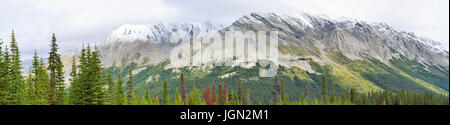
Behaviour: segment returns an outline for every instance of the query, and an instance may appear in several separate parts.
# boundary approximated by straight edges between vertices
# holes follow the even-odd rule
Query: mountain
[[[191,39],[195,36],[192,33],[193,30],[198,30],[199,34],[194,37],[201,37],[211,33],[214,33],[223,28],[224,26],[220,24],[213,24],[208,22],[200,23],[190,23],[192,24],[184,23],[165,23],[159,22],[154,24],[148,25],[135,25],[127,24],[123,25],[116,29],[109,35],[105,41],[105,43],[120,42],[131,42],[138,41],[156,43],[161,43],[168,42],[172,33],[177,32],[184,33],[188,34]]]
[[[219,30],[224,28],[225,26],[221,24],[213,24],[208,22],[200,23],[165,23],[160,22],[148,25],[139,25],[125,24],[112,31],[105,41],[98,46],[100,51],[101,51],[102,63],[104,67],[108,67],[118,65],[118,66],[127,65],[134,63],[141,65],[153,65],[161,62],[168,58],[170,52],[177,44],[173,45],[169,44],[170,36],[175,33],[186,35],[190,39],[200,38],[209,34],[214,34]],[[72,58],[74,56],[78,56],[77,51],[67,51],[62,54],[63,61],[65,64],[64,68],[66,75],[66,81],[70,80],[68,74],[71,70]],[[199,34],[193,34],[195,29]],[[68,83],[67,86],[71,86]]]
[[[122,64],[132,62],[136,62],[143,65],[150,64],[155,64],[160,62],[168,58],[168,53],[170,53],[171,49],[177,45],[177,44],[174,45],[169,43],[170,37],[173,35],[186,35],[190,39],[194,39],[202,37],[209,34],[213,34],[224,27],[223,25],[204,22],[206,23],[194,23],[190,24],[184,23],[185,24],[173,23],[170,24],[166,23],[157,23],[149,25],[130,25],[128,24],[121,26],[113,31],[107,38],[100,48],[102,50],[103,62],[106,66],[110,66],[115,63]],[[193,34],[195,30],[199,34]],[[151,57],[147,57],[144,55],[151,55]]]
[[[414,59],[421,63],[440,66],[448,67],[448,49],[444,50],[440,48],[436,48],[430,45],[439,45],[440,43],[431,40],[418,37],[411,33],[397,31],[385,24],[381,23],[370,24],[363,21],[351,20],[341,20],[329,19],[326,17],[310,15],[305,13],[301,14],[285,15],[279,15],[271,13],[265,14],[252,13],[238,20],[225,30],[275,30],[279,31],[279,35],[281,46],[289,46],[293,44],[306,52],[318,54],[322,52],[321,56],[325,56],[330,53],[341,52],[351,59],[362,59],[362,55],[366,54],[383,62],[387,62],[400,54],[412,60]],[[301,52],[293,55],[303,55]],[[318,48],[318,52],[314,47]]]
[[[262,67],[258,65],[248,65],[243,67],[231,66],[181,66],[176,62],[169,59],[169,54],[174,53],[182,57],[191,51],[188,43],[167,44],[170,37],[175,31],[181,31],[188,35],[190,39],[201,39],[209,35],[217,34],[222,35],[228,31],[257,31],[261,30],[272,31],[278,31],[279,50],[278,67],[278,75],[286,85],[286,91],[290,98],[297,98],[302,93],[310,91],[319,91],[321,75],[326,75],[330,84],[336,84],[337,92],[352,88],[361,92],[380,91],[387,87],[397,91],[403,89],[426,90],[438,93],[449,93],[449,50],[438,42],[407,32],[397,30],[384,23],[370,23],[349,18],[343,18],[335,19],[320,15],[314,15],[306,13],[288,14],[262,13],[251,13],[240,18],[228,26],[207,23],[193,24],[169,24],[159,23],[148,25],[124,25],[114,30],[100,47],[105,70],[112,70],[115,77],[119,72],[118,68],[125,70],[121,73],[125,76],[127,70],[133,70],[135,77],[135,83],[138,88],[145,89],[151,89],[151,94],[161,94],[162,81],[167,81],[169,88],[176,88],[179,84],[179,73],[184,72],[187,89],[195,84],[201,88],[206,84],[227,82],[232,90],[236,88],[238,82],[245,82],[247,87],[252,89],[251,94],[261,98],[266,102],[273,89],[273,79],[257,77]],[[218,44],[208,44],[201,47],[203,52],[217,50]],[[255,53],[238,52],[233,57],[248,56],[255,56]],[[198,50],[192,49],[193,57],[201,55]],[[248,48],[257,48],[255,43],[249,42]],[[237,64],[249,63],[244,60],[235,60]],[[199,30],[199,35],[193,34],[193,30]],[[219,60],[208,60],[212,62]]]

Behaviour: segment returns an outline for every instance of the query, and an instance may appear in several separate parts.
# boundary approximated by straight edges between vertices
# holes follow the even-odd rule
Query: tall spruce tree
[[[91,55],[89,59],[89,71],[88,75],[89,73],[88,79],[89,77],[88,83],[91,88],[89,88],[91,91],[92,96],[91,101],[93,101],[89,104],[98,105],[104,104],[105,100],[105,94],[103,86],[104,86],[104,80],[102,80],[102,76],[103,74],[101,71],[101,63],[100,58],[99,51],[97,47],[94,47],[94,49],[90,55]]]
[[[350,97],[351,95],[350,100],[353,104],[354,103],[356,102],[357,95],[356,94],[356,90],[352,88],[351,87],[350,93]]]
[[[28,75],[27,80],[28,92],[30,103],[31,104],[38,104],[38,95],[34,95],[37,94],[38,86],[37,80],[38,76],[36,75],[37,73],[37,69],[38,69],[40,64],[39,59],[39,57],[36,49],[34,52],[33,60],[32,62],[31,73]]]
[[[176,92],[175,95],[174,99],[174,103],[172,104],[177,105],[183,105],[184,103],[183,104],[181,96],[177,87],[175,91]]]
[[[129,78],[127,82],[127,100],[129,104],[134,104],[136,103],[135,96],[135,92],[133,78],[132,70],[129,70]]]
[[[189,104],[192,105],[201,105],[202,103],[201,95],[199,91],[196,87],[195,84],[194,84],[192,89],[190,93],[189,100]]]
[[[218,93],[218,103],[219,105],[223,105],[224,104],[223,101],[225,97],[224,98],[223,93],[222,84],[219,83],[218,88],[219,92]]]
[[[71,85],[69,89],[70,89],[69,94],[69,102],[72,104],[82,104],[81,101],[81,93],[82,95],[80,84],[78,78],[78,71],[77,73],[78,68],[76,64],[77,63],[76,60],[75,56],[73,56],[72,63],[72,67],[71,71],[69,75],[70,75],[70,83]],[[82,54],[84,54],[84,47],[82,50]]]
[[[122,70],[119,70],[117,79],[116,83],[115,87],[116,85],[115,92],[115,104],[120,105],[126,104],[126,99],[124,90],[123,85],[122,76],[121,78]]]
[[[47,105],[48,103],[48,98],[49,80],[47,72],[44,67],[43,60],[43,59],[38,57],[37,51],[35,51],[33,58],[31,72],[27,80],[29,81],[29,89],[30,95],[29,95],[32,102],[31,104],[40,105]]]
[[[143,105],[147,105],[151,104],[151,98],[149,93],[149,89],[145,87],[142,87],[142,93],[143,93],[141,97],[141,101],[140,104]]]
[[[133,87],[131,94],[131,102],[130,100],[129,105],[137,105],[138,104],[135,90]]]
[[[26,98],[23,104],[32,105],[36,105],[36,101],[35,97],[36,97],[34,94],[35,88],[34,81],[33,83],[32,76],[33,78],[32,74],[27,74],[27,75],[23,77],[25,77],[25,81],[24,81],[26,93]]]
[[[11,53],[11,63],[11,71],[10,69],[11,76],[11,84],[9,84],[9,89],[8,96],[9,98],[7,99],[9,104],[13,104],[14,105],[18,104],[22,104],[25,100],[26,93],[21,69],[22,69],[21,65],[20,54],[18,44],[16,40],[14,31],[12,31],[11,36],[11,44],[10,42],[11,49],[10,47]]]
[[[89,90],[90,86],[88,86],[89,84],[87,83],[89,74],[88,73],[88,60],[90,57],[90,48],[88,45],[85,49],[84,45],[82,45],[81,53],[79,59],[80,57],[78,68],[78,74],[76,78],[77,78],[75,83],[79,88],[78,87],[79,93],[79,97],[77,101],[79,102],[73,104],[79,104],[79,105],[83,104],[87,104],[90,103],[86,100],[89,100],[90,97],[89,96],[85,96],[91,94],[91,92]]]
[[[28,78],[31,79],[33,83],[32,83],[34,87],[35,91],[35,94],[39,92],[37,92],[38,88],[38,82],[37,84],[38,80],[37,82],[38,77],[38,73],[37,69],[38,71],[40,64],[40,62],[37,50],[35,50],[34,53],[33,59],[32,63],[31,74],[34,74],[30,77]],[[36,98],[36,100],[38,100],[37,97]],[[36,96],[38,95],[34,95]]]
[[[57,105],[63,105],[65,101],[65,98],[63,97],[66,97],[65,86],[64,74],[65,74],[63,70],[63,64],[61,60],[59,53],[56,58],[57,65],[56,70],[56,88],[55,101]]]
[[[108,69],[106,81],[108,86],[107,92],[108,98],[107,97],[108,101],[108,104],[112,104],[116,103],[114,101],[114,91],[116,87],[111,75],[111,71],[112,70]]]
[[[57,58],[60,58],[57,56],[59,56],[57,52],[58,50],[58,46],[56,42],[56,37],[54,33],[52,34],[52,38],[50,46],[51,48],[49,53],[48,62],[48,67],[50,78],[50,83],[49,81],[50,89],[49,88],[50,92],[49,98],[50,104],[55,105],[57,104],[56,99],[55,101],[56,95],[56,86],[58,81],[57,72],[59,63]]]
[[[41,57],[39,63],[35,72],[35,77],[36,91],[37,104],[42,105],[48,105],[49,103],[49,87],[50,89],[49,82],[49,76],[45,68],[44,67],[44,63],[42,58]]]
[[[167,82],[165,81],[164,80],[163,94],[162,92],[163,96],[162,95],[163,99],[163,104],[167,105],[170,104],[170,100],[169,89],[167,86]]]
[[[98,53],[98,49],[95,47],[93,51],[88,44],[87,48],[82,47],[80,58],[80,63],[78,66],[78,70],[71,73],[72,78],[71,82],[73,83],[71,90],[70,99],[73,104],[84,105],[100,105],[104,104],[105,100],[105,95],[103,87],[104,83],[102,79],[101,65],[100,58]],[[76,67],[74,62],[72,67]]]

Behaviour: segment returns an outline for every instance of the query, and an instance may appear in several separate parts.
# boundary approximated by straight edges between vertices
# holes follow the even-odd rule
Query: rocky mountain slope
[[[246,67],[187,67],[179,66],[169,59],[169,54],[173,52],[178,53],[182,56],[190,51],[188,43],[167,44],[171,34],[176,31],[182,31],[189,35],[189,39],[199,39],[210,34],[222,34],[227,31],[269,30],[278,31],[279,68],[278,73],[281,78],[285,80],[289,93],[295,97],[302,91],[311,91],[318,88],[321,73],[327,75],[331,82],[344,89],[354,88],[361,91],[381,90],[386,86],[397,90],[402,89],[423,89],[439,93],[448,93],[449,87],[449,57],[448,49],[437,42],[411,33],[396,30],[385,23],[372,23],[351,19],[336,19],[304,13],[294,14],[252,13],[237,20],[229,26],[217,25],[208,23],[196,24],[168,24],[158,23],[150,25],[124,25],[113,31],[100,48],[105,69],[111,69],[117,74],[118,69],[132,70],[137,75],[135,80],[138,87],[150,89],[160,87],[163,80],[167,80],[170,86],[177,87],[179,72],[185,73],[187,86],[217,82],[227,82],[232,85],[240,81],[246,81],[250,87],[268,90],[251,93],[256,95],[269,96],[272,83],[271,79],[258,77],[257,73],[261,67],[254,65]],[[202,47],[204,52],[217,49],[217,45],[211,44]],[[255,55],[255,53],[237,53],[233,56]],[[200,30],[200,35],[191,34],[193,30]],[[256,45],[249,42],[249,48],[256,48]],[[245,63],[245,60],[235,60],[239,62]]]

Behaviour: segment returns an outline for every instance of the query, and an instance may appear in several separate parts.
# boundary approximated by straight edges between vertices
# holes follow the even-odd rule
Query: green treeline
[[[78,57],[73,56],[72,69],[69,74],[69,78],[70,86],[66,86],[64,78],[63,64],[59,53],[55,33],[51,37],[49,57],[47,59],[48,63],[44,63],[44,59],[38,56],[38,51],[35,50],[30,74],[23,76],[19,50],[15,37],[14,30],[11,34],[11,43],[6,47],[0,39],[0,104],[3,105],[449,105],[449,100],[448,95],[443,94],[437,94],[430,91],[405,90],[393,91],[387,87],[383,90],[363,93],[359,92],[354,89],[348,89],[338,87],[324,75],[320,76],[321,83],[319,91],[299,91],[298,99],[288,97],[285,83],[282,77],[275,76],[272,80],[273,84],[272,94],[269,102],[265,102],[259,97],[252,97],[252,88],[246,87],[246,83],[243,81],[237,83],[237,87],[227,87],[227,83],[219,83],[205,84],[205,86],[196,86],[195,84],[189,89],[185,88],[185,81],[183,73],[180,73],[178,88],[169,88],[166,81],[162,82],[163,85],[161,94],[150,95],[152,89],[145,87],[136,88],[135,79],[132,70],[127,68],[119,69],[118,74],[113,76],[110,69],[102,69],[99,51],[97,47],[83,46]],[[139,89],[140,93],[138,94],[136,89]],[[171,91],[175,91],[174,95]]]
[[[3,42],[0,40],[0,104],[15,105],[21,105],[25,104],[36,105],[48,105],[46,104],[58,105],[67,104],[66,94],[65,90],[63,66],[60,56],[57,52],[58,48],[55,35],[53,34],[51,39],[51,51],[49,52],[48,63],[48,67],[45,67],[43,59],[38,57],[37,51],[34,52],[33,60],[30,73],[24,77],[22,74],[22,69],[19,48],[15,36],[14,31],[12,31],[11,36],[10,48],[7,46],[3,46]]]

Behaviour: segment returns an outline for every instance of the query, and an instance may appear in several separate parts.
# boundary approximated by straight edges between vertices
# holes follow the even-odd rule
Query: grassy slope
[[[404,58],[391,60],[390,63],[393,65],[387,65],[377,60],[372,58],[368,58],[364,60],[351,60],[342,55],[342,53],[337,53],[328,55],[331,59],[340,64],[351,70],[355,74],[360,74],[363,78],[368,80],[374,83],[378,86],[383,87],[387,86],[396,90],[403,89],[411,89],[415,90],[426,89],[438,93],[444,92],[448,93],[448,72],[442,71],[435,67],[428,67],[432,70],[426,70],[425,66],[416,62],[408,60]]]

